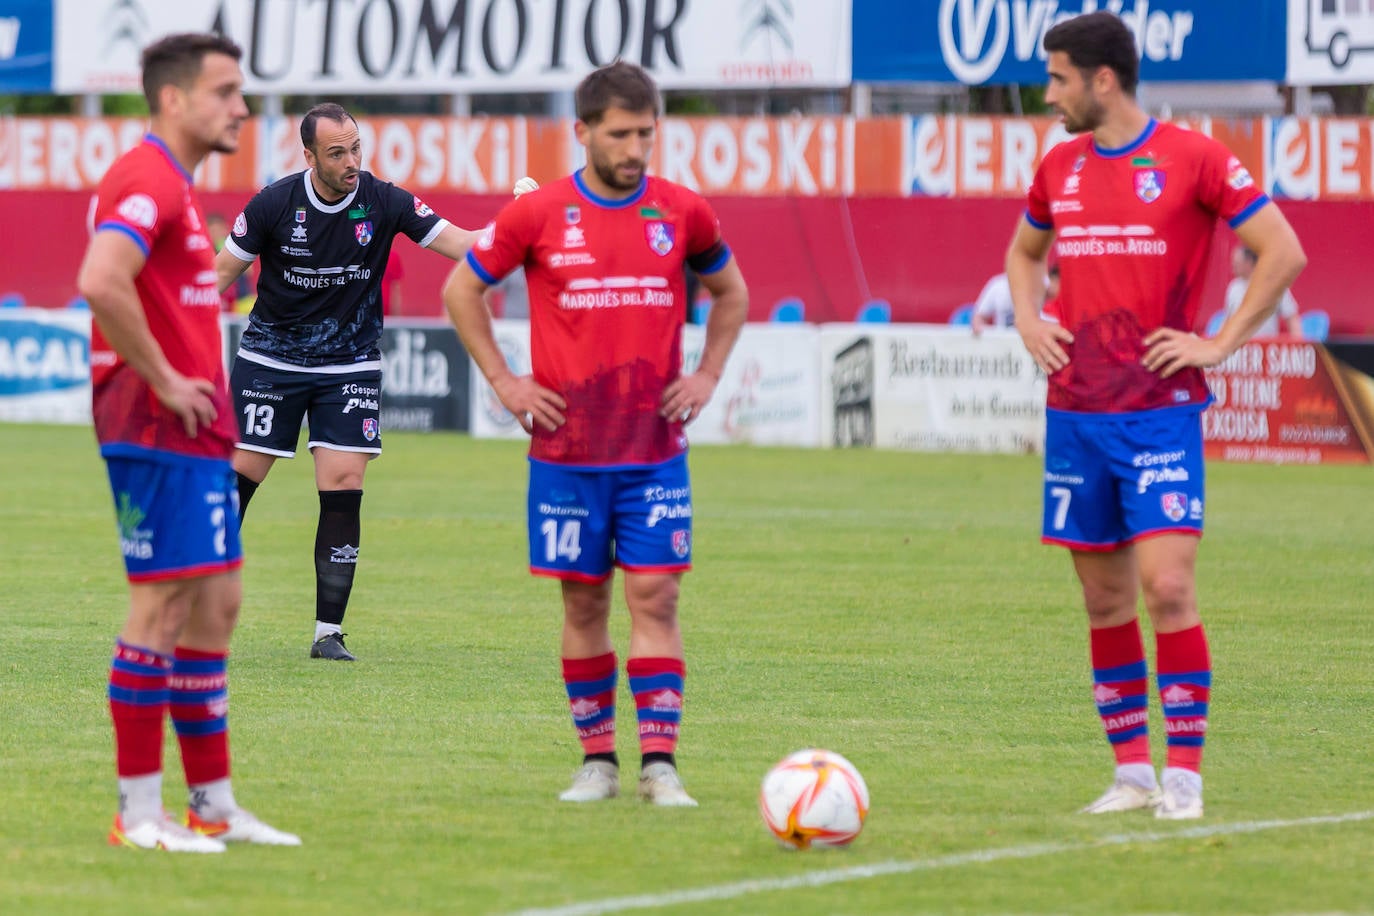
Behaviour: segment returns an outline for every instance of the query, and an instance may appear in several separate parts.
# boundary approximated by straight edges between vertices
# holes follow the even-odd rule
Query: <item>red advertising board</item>
[[[1216,402],[1203,414],[1206,457],[1229,461],[1308,464],[1333,463],[1370,463],[1374,448],[1374,381],[1331,356],[1323,346],[1314,343],[1254,340],[1242,347],[1223,364],[1206,374]]]

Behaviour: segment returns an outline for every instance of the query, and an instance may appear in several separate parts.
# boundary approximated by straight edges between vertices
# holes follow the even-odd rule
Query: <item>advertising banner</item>
[[[825,446],[897,448],[924,451],[1031,453],[1043,451],[1046,381],[1014,332],[991,332],[975,338],[966,328],[909,326],[827,325],[821,328],[820,342],[822,419],[821,440]]]
[[[621,57],[646,67],[664,88],[844,87],[850,83],[850,4],[845,0],[621,0],[607,3],[596,0],[391,0],[361,3],[272,2],[268,0],[57,0],[56,92],[137,92],[139,49],[162,35],[182,31],[222,31],[244,48],[245,91],[289,95],[440,93],[498,93],[569,90],[590,70]]]
[[[53,0],[6,0],[0,11],[0,93],[27,94],[51,92],[53,81]]]
[[[447,321],[387,320],[381,340],[383,372],[380,421],[383,431],[463,431],[469,428],[469,358],[451,325]]]
[[[0,309],[0,421],[78,424],[91,423],[90,344],[90,313],[85,311],[32,309]]]
[[[1321,344],[1255,340],[1248,343],[1206,376],[1216,401],[1203,415],[1206,454],[1208,458],[1244,462],[1312,464],[1329,463],[1369,463],[1374,455],[1374,379],[1334,359]]]
[[[980,84],[1033,84],[1045,82],[1044,33],[1061,20],[1101,9],[1119,14],[1135,36],[1143,80],[1178,81],[1283,80],[1287,0],[921,0],[853,0],[854,74],[855,81],[911,81]]]
[[[1293,85],[1344,85],[1374,82],[1374,7],[1359,0],[1287,0],[1286,73],[1283,81]]]

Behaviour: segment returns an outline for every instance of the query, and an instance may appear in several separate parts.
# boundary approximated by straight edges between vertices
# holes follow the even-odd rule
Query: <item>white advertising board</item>
[[[267,0],[56,0],[53,86],[57,93],[138,92],[140,49],[163,35],[183,31],[222,31],[244,48],[243,65],[248,93],[307,94],[495,93],[570,90],[588,72],[619,57],[646,67],[664,88],[842,87],[851,77],[851,4],[842,0],[562,0],[369,0],[365,2],[271,2]]]
[[[822,412],[819,444],[829,447],[877,447],[925,451],[1022,453],[1043,451],[1046,381],[1014,332],[990,332],[975,338],[966,326],[868,325],[822,325],[819,343]]]

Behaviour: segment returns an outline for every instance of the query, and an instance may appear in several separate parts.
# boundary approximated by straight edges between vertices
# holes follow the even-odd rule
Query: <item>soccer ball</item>
[[[863,778],[851,762],[835,752],[818,749],[807,749],[793,753],[774,766],[764,778],[759,797],[760,810],[766,826],[782,844],[801,849],[847,845],[860,833],[869,809],[869,793]]]

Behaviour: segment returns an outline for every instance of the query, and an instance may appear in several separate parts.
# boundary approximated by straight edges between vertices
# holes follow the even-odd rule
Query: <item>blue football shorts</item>
[[[230,381],[238,422],[238,447],[286,458],[294,457],[304,417],[309,416],[309,448],[321,447],[377,455],[381,453],[380,409],[381,370],[375,369],[356,371],[349,367],[325,367],[313,370],[291,370],[268,366],[240,356],[234,360]]]
[[[166,461],[106,456],[106,465],[114,499],[117,527],[129,582],[159,581],[216,574],[240,567],[242,560],[238,515],[239,505],[236,476],[227,460],[174,455]]]
[[[573,467],[530,460],[528,503],[529,564],[532,573],[581,582],[600,582],[609,578],[615,565],[636,573],[676,573],[691,569],[692,501],[685,454],[661,464],[647,467],[606,469]]]
[[[1081,550],[1107,551],[1152,535],[1167,533],[1202,534],[1205,484],[1201,414],[1206,405],[1190,405],[1119,414],[1089,414],[1047,410],[1042,541]]]

